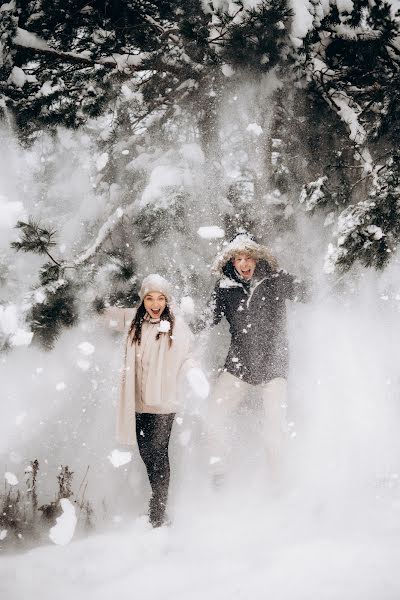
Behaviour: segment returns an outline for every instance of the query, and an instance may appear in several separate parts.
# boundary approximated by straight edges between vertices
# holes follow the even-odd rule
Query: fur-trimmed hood
[[[269,267],[273,272],[277,271],[278,267],[277,259],[273,255],[268,249],[267,247],[257,243],[253,236],[247,233],[239,233],[228,243],[223,248],[216,258],[212,266],[212,271],[218,274],[223,273],[224,268],[228,261],[241,252],[246,252],[251,257],[257,260],[262,260],[268,263]]]

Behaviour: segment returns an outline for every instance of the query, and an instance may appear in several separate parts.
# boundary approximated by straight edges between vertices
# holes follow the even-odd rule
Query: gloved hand
[[[191,367],[188,371],[186,376],[190,386],[193,391],[196,395],[202,399],[207,398],[210,390],[210,386],[208,381],[205,375],[201,369],[197,367]]]

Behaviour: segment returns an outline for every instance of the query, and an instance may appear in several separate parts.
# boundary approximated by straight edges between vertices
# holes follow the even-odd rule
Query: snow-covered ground
[[[342,503],[305,502],[298,490],[275,500],[267,499],[260,488],[227,494],[207,494],[200,490],[197,498],[186,498],[177,511],[171,526],[152,530],[144,516],[119,523],[117,531],[94,536],[62,546],[48,545],[20,555],[3,557],[0,563],[0,592],[2,598],[9,600],[66,598],[108,600],[116,595],[122,598],[194,600],[214,599],[222,600],[243,599],[308,600],[312,599],[341,600],[397,600],[400,596],[400,579],[398,571],[398,558],[400,554],[400,507],[377,499],[369,508]]]

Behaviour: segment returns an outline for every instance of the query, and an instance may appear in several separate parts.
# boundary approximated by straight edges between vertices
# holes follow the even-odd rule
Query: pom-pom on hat
[[[144,297],[148,294],[152,292],[156,292],[160,293],[164,295],[168,303],[170,303],[172,299],[172,289],[170,283],[164,278],[158,274],[151,274],[146,276],[142,283],[139,294],[141,301],[143,301]]]

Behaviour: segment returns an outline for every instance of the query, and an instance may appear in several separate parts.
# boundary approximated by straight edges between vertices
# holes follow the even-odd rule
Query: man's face
[[[147,312],[152,318],[159,318],[163,312],[166,306],[166,299],[164,295],[156,292],[152,292],[147,294],[144,298],[144,305]]]
[[[246,280],[250,280],[254,273],[257,262],[254,258],[250,257],[247,253],[243,252],[239,253],[232,259],[234,267],[241,277]]]

